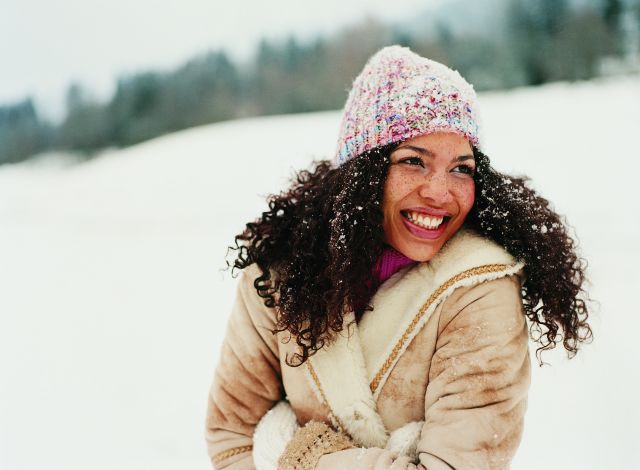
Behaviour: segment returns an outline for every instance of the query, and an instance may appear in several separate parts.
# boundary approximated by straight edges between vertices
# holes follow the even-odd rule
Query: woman
[[[502,469],[508,467],[522,436],[530,377],[527,317],[540,345],[536,353],[555,347],[561,329],[563,344],[571,358],[591,335],[583,287],[585,267],[560,216],[522,180],[496,172],[479,147],[475,90],[456,72],[397,45],[376,52],[356,79],[345,106],[336,160],[319,162],[311,172],[301,171],[290,190],[269,199],[269,210],[236,237],[234,268],[243,270],[210,395],[206,431],[209,453],[215,468],[240,469]]]

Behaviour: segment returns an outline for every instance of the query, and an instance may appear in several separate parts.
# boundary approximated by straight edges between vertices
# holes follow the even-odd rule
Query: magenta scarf
[[[379,258],[374,268],[374,277],[377,281],[378,286],[391,277],[391,276],[404,267],[416,262],[389,246],[387,246],[383,251],[382,255]]]

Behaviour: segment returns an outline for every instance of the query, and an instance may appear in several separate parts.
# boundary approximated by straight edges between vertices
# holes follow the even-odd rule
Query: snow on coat
[[[334,340],[299,368],[285,365],[285,354],[295,352],[295,341],[286,341],[288,333],[270,334],[275,324],[274,310],[266,307],[252,285],[259,269],[253,265],[242,272],[216,372],[210,391],[206,421],[206,439],[209,454],[215,469],[264,469],[257,460],[273,460],[278,453],[313,445],[302,441],[304,432],[290,422],[278,433],[285,438],[254,436],[257,425],[274,406],[287,399],[300,427],[313,421],[328,424],[353,445],[319,449],[313,463],[305,467],[317,470],[390,468],[427,470],[508,469],[522,437],[531,373],[527,326],[521,295],[524,266],[498,245],[464,228],[448,241],[431,261],[402,269],[381,285],[372,300],[373,310],[366,312],[356,325],[353,314],[344,316],[345,328]],[[421,420],[419,437],[399,438],[401,428],[414,429]],[[413,448],[411,456],[401,456],[398,447]]]

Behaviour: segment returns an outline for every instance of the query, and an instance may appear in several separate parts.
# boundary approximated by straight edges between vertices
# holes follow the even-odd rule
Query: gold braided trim
[[[212,460],[214,465],[218,465],[219,464],[226,459],[239,454],[252,451],[253,447],[252,445],[246,445],[240,447],[232,448],[221,452],[215,455]]]
[[[382,379],[396,359],[405,343],[406,343],[422,317],[437,298],[445,291],[458,281],[474,276],[489,273],[499,272],[509,267],[509,265],[503,264],[490,264],[476,267],[462,272],[450,278],[434,291],[420,309],[404,332],[401,338],[395,345],[392,351],[370,384],[371,391],[375,393],[380,384]]]
[[[340,432],[346,433],[346,428],[338,417],[333,411],[330,406],[324,391],[321,385],[318,377],[314,369],[309,360],[307,360],[306,363],[307,367],[312,378],[322,397],[324,404],[329,408],[331,416],[335,421],[338,427]]]

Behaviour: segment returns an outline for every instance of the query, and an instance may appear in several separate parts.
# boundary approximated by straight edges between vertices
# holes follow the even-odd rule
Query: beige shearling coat
[[[380,286],[372,300],[373,310],[365,313],[356,325],[352,314],[345,317],[346,327],[336,340],[316,354],[301,367],[288,367],[284,361],[287,352],[294,352],[294,341],[283,342],[287,334],[272,335],[269,330],[275,326],[274,310],[266,307],[252,285],[259,271],[255,265],[243,270],[221,353],[209,395],[205,434],[209,454],[215,469],[253,470],[252,437],[257,423],[274,404],[287,397],[301,426],[312,420],[327,423],[352,439],[355,447],[326,454],[317,461],[316,470],[350,469],[415,469],[439,470],[508,469],[522,437],[531,370],[527,328],[521,297],[524,266],[497,244],[464,228],[451,238],[432,260],[400,270]],[[417,445],[417,463],[383,449],[390,433],[409,422],[424,421]]]

